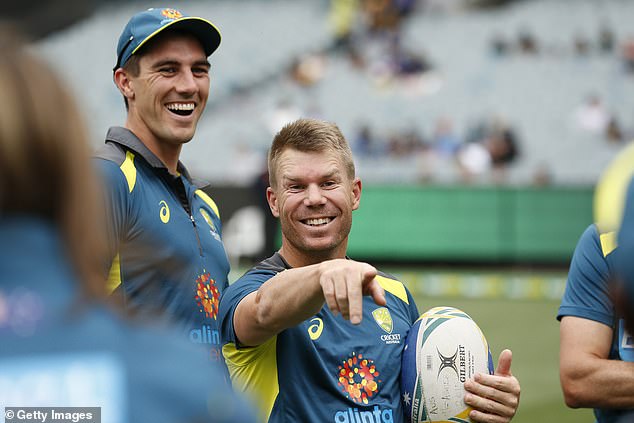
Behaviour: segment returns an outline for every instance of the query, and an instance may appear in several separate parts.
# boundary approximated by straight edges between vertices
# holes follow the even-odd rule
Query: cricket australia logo
[[[161,11],[161,14],[165,17],[172,20],[180,18],[183,16],[181,12],[175,9],[166,8]]]
[[[458,376],[458,369],[456,364],[456,360],[458,353],[458,348],[452,356],[444,356],[437,348],[438,355],[440,359],[440,366],[438,372],[437,378],[439,377],[441,372],[446,368],[451,368]]]
[[[387,344],[400,344],[401,340],[401,335],[397,333],[398,334],[392,334],[393,330],[393,321],[391,315],[389,311],[386,307],[380,307],[371,312],[374,319],[377,324],[386,334],[380,336],[381,340]]]
[[[212,219],[208,212],[203,208],[201,207],[199,210],[203,218],[210,228],[210,233],[214,239],[215,239],[220,242],[221,242],[221,240],[215,225],[214,224]]]

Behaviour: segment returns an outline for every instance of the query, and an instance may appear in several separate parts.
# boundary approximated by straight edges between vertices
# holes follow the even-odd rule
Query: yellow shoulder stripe
[[[377,275],[375,278],[379,283],[382,288],[386,291],[392,294],[407,304],[409,304],[409,300],[404,286],[401,282],[381,276]]]
[[[107,281],[106,288],[108,294],[111,294],[121,283],[120,258],[118,253],[114,258],[110,269]]]
[[[218,208],[216,204],[203,190],[199,189],[194,192],[210,207],[211,207],[214,212],[219,219],[220,217]]]
[[[134,163],[134,157],[135,157],[133,153],[129,151],[126,152],[126,157],[124,161],[121,165],[120,168],[124,175],[127,181],[130,194],[132,192],[135,186],[137,173]]]
[[[600,241],[604,258],[613,251],[617,246],[617,234],[615,230],[610,232],[600,234]]]
[[[263,344],[256,347],[238,349],[232,342],[223,346],[222,351],[231,379],[234,389],[245,394],[257,406],[259,421],[264,422],[268,420],[279,392],[279,388],[276,355],[277,337],[275,336]]]

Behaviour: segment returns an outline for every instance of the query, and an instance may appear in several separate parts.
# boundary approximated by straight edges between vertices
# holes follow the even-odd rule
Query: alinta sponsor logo
[[[336,423],[392,423],[394,422],[392,409],[388,408],[381,408],[376,405],[370,410],[360,410],[357,408],[350,408],[336,412],[333,421]]]
[[[218,311],[220,294],[215,281],[216,280],[211,279],[209,272],[205,272],[197,277],[196,282],[196,294],[194,298],[198,306],[201,313],[204,313],[207,318],[216,320]]]
[[[192,329],[189,334],[189,338],[192,343],[203,344],[220,345],[220,338],[219,331],[215,329],[212,329],[211,325],[204,324],[198,329]]]
[[[353,352],[347,359],[342,361],[342,365],[338,366],[338,385],[348,398],[358,404],[367,405],[372,398],[378,394],[382,381],[379,377],[380,374],[374,363],[374,360],[366,358],[363,354],[358,354]]]

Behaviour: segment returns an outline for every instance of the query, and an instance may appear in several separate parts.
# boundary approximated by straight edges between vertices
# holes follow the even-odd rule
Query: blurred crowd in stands
[[[425,55],[425,45],[419,43],[414,51],[403,43],[403,24],[414,12],[425,13],[450,12],[454,9],[485,2],[458,1],[442,6],[432,1],[400,0],[331,0],[330,20],[333,31],[333,43],[328,49],[305,53],[293,59],[288,77],[300,87],[309,88],[318,84],[328,73],[329,60],[333,57],[346,57],[352,68],[368,76],[374,87],[404,86],[405,95],[421,95],[435,93],[443,84],[437,80],[433,62]],[[421,182],[436,182],[435,174],[441,166],[453,168],[460,177],[454,181],[468,183],[486,174],[490,183],[505,183],[508,168],[521,158],[519,144],[531,140],[520,140],[514,124],[503,117],[484,115],[477,124],[458,132],[451,116],[445,116],[391,129],[381,128],[381,122],[364,122],[361,116],[356,132],[350,140],[359,160],[385,158],[395,160],[419,157]],[[595,56],[620,61],[625,73],[634,73],[634,38],[619,38],[607,23],[601,23],[593,36],[579,32],[565,44],[558,44],[548,39],[541,39],[526,26],[518,26],[514,36],[506,36],[497,31],[490,37],[489,48],[492,56],[501,60],[512,56],[577,57]],[[587,95],[572,112],[571,123],[562,116],[561,125],[586,133],[614,144],[623,143],[631,138],[631,131],[624,127],[599,93]],[[268,115],[268,125],[272,133],[284,123],[303,115],[324,118],[317,107],[310,111],[304,110],[285,97]],[[539,163],[533,171],[532,184],[546,185],[552,182],[548,166]],[[426,134],[419,128],[432,126]]]
[[[420,182],[434,182],[435,173],[440,165],[452,167],[460,176],[460,182],[469,183],[485,174],[490,174],[492,178],[491,182],[500,183],[505,181],[506,167],[515,161],[519,153],[517,137],[514,129],[501,118],[497,117],[481,121],[462,136],[457,132],[450,118],[442,117],[436,121],[433,130],[427,135],[415,129],[398,130],[385,134],[377,134],[368,123],[362,124],[351,141],[353,150],[357,159],[362,160],[367,158],[374,159],[384,158],[403,159],[414,156],[418,158]]]

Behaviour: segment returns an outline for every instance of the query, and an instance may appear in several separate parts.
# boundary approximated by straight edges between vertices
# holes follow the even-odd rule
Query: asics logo
[[[160,218],[161,221],[165,224],[169,223],[170,215],[170,211],[166,201],[163,200],[159,202],[160,207],[161,206],[159,214]]]
[[[323,322],[321,318],[314,318],[309,321],[312,322],[316,322],[308,327],[308,332],[310,339],[314,341],[318,339],[321,335],[323,330]]]

